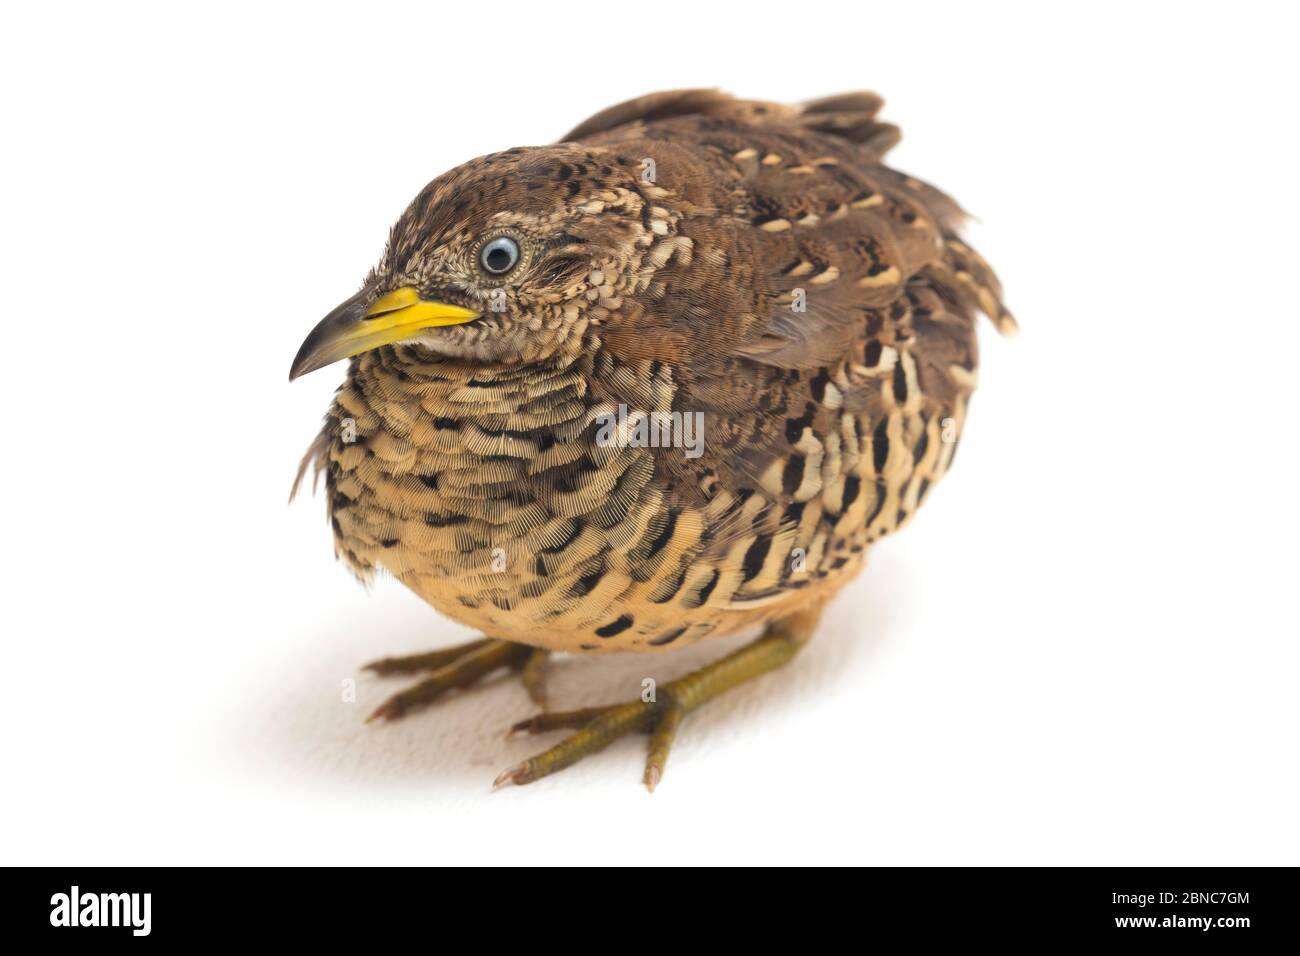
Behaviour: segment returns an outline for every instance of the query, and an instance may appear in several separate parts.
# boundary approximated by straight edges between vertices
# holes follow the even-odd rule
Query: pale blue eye
[[[485,271],[494,275],[502,275],[510,271],[516,264],[520,257],[520,251],[517,242],[509,236],[501,236],[492,240],[483,246],[480,253],[480,263]]]

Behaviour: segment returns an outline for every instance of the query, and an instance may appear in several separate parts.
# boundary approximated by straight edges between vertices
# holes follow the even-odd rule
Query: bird
[[[498,776],[496,787],[537,782],[633,732],[649,735],[643,783],[656,788],[683,718],[710,700],[790,662],[812,637],[824,607],[862,569],[870,547],[911,520],[953,462],[977,376],[976,321],[982,312],[1002,334],[1017,330],[992,268],[960,235],[966,213],[941,190],[884,163],[900,129],[878,118],[883,100],[872,92],[845,93],[792,105],[743,99],[710,88],[643,95],[595,114],[554,144],[509,149],[469,161],[431,180],[393,225],[381,258],[356,292],[311,329],[292,363],[290,379],[347,359],[346,374],[293,482],[295,494],[309,469],[323,482],[336,555],[362,580],[390,573],[439,612],[483,634],[470,644],[368,664],[378,675],[422,675],[375,710],[371,720],[395,720],[500,670],[516,671],[539,712],[512,727],[521,733],[568,735]],[[689,674],[604,706],[550,710],[545,686],[551,653],[666,652],[751,628],[755,639]]]

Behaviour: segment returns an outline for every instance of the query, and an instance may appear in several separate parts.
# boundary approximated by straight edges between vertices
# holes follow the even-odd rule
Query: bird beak
[[[364,289],[338,306],[319,322],[303,342],[291,367],[289,381],[334,362],[381,346],[400,341],[426,328],[463,324],[479,317],[480,313],[456,305],[421,298],[414,288],[402,287],[370,303],[370,292]]]

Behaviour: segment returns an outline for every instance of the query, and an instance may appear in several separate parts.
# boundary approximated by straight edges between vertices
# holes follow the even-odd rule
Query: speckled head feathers
[[[423,297],[462,304],[483,314],[476,322],[430,331],[413,340],[429,351],[446,357],[512,365],[580,351],[591,323],[604,313],[592,308],[601,296],[588,293],[638,265],[652,235],[642,215],[647,203],[635,159],[571,144],[512,149],[473,160],[435,179],[423,189],[393,227],[384,257],[365,283],[378,296],[400,287],[414,287]],[[485,268],[481,258],[484,247],[502,236],[515,240],[520,256],[512,268],[498,276]]]

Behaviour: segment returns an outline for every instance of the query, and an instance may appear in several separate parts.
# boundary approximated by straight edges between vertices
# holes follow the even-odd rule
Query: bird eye
[[[492,240],[483,246],[480,253],[480,262],[485,271],[494,275],[502,275],[510,271],[516,264],[520,257],[520,251],[517,242],[509,236],[501,236]]]

